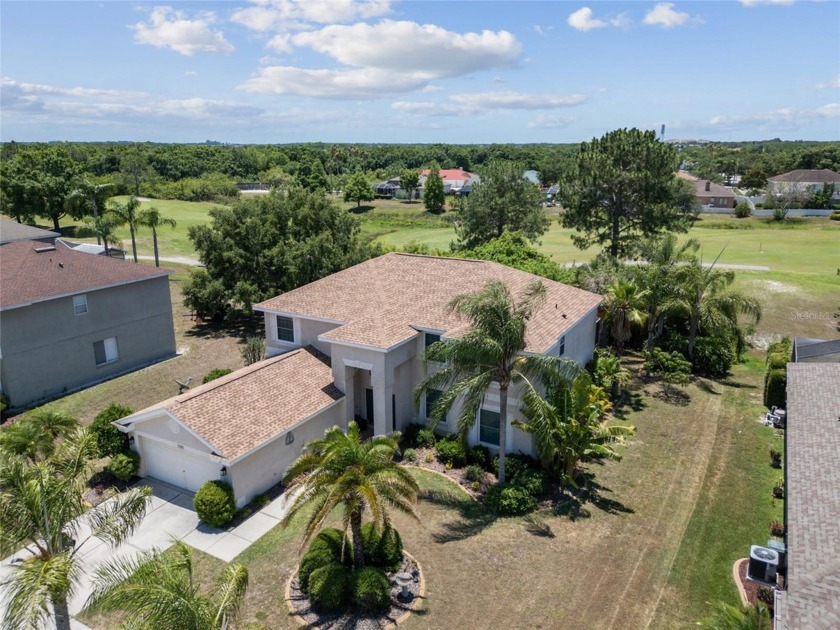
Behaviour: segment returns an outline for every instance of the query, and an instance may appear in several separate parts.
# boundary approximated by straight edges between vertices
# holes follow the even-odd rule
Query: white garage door
[[[146,438],[142,438],[142,456],[145,464],[146,474],[176,486],[195,492],[207,481],[213,479],[219,479],[221,464],[200,458],[186,451]]]

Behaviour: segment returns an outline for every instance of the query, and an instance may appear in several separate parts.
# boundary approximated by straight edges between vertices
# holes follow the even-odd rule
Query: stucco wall
[[[264,322],[266,334],[266,356],[269,358],[296,348],[311,345],[325,354],[330,355],[331,351],[331,344],[319,341],[318,336],[341,325],[298,317],[292,317],[294,330],[294,343],[279,340],[277,336],[276,313],[264,313]]]
[[[155,361],[175,353],[174,329],[168,277],[160,277],[111,288],[86,292],[88,313],[75,316],[72,296],[46,301],[0,313],[0,344],[2,348],[2,389],[15,407],[91,384]],[[110,337],[117,337],[119,360],[96,366],[93,343]]]

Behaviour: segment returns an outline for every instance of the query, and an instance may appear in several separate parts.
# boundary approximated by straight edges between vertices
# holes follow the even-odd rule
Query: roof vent
[[[55,251],[57,247],[53,246],[44,246],[42,247],[35,247],[34,250],[37,253],[42,253],[46,252]]]

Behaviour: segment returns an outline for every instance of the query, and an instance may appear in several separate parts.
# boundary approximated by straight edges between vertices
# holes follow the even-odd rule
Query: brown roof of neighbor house
[[[787,556],[787,591],[781,595],[776,611],[778,630],[810,629],[816,630],[840,627],[840,363],[790,363],[787,367],[786,492]]]
[[[676,177],[684,180],[693,182],[699,180],[699,178],[691,174],[686,171],[680,171],[676,172]]]
[[[415,337],[419,328],[448,332],[455,337],[466,323],[447,310],[447,305],[455,295],[474,292],[491,280],[502,280],[515,296],[531,282],[540,279],[548,290],[545,304],[531,317],[526,334],[527,352],[544,353],[582,317],[603,301],[601,296],[492,262],[392,253],[388,253],[256,305],[255,309],[330,320],[343,324],[320,336],[324,339],[385,349]]]
[[[725,187],[717,184],[708,180],[702,180],[698,179],[692,181],[695,187],[695,195],[699,197],[714,197],[718,198],[725,197],[734,198],[735,196],[733,192]]]
[[[138,416],[157,409],[165,409],[211,445],[223,459],[233,460],[247,453],[343,397],[343,393],[334,385],[332,373],[325,356],[309,346],[256,363],[150,407],[118,422],[127,426]]]
[[[169,275],[171,271],[102,256],[96,256],[76,251],[60,244],[54,246],[34,241],[19,241],[0,246],[0,309],[5,309],[26,306],[32,303],[84,292]]]
[[[1,218],[0,219],[0,245],[22,240],[37,240],[54,239],[58,237],[58,233],[27,225]]]
[[[840,173],[827,169],[798,169],[768,178],[770,182],[812,183],[840,183]]]

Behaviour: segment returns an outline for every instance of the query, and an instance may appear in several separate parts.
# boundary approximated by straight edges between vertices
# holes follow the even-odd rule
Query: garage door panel
[[[142,454],[146,475],[151,476],[176,486],[195,492],[208,480],[219,478],[219,470],[221,466],[216,462],[203,459],[185,450],[146,438],[142,442]]]

